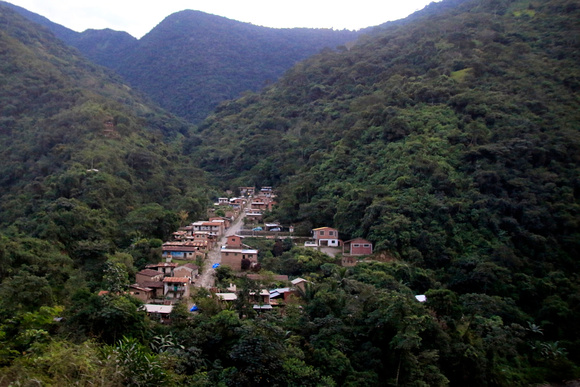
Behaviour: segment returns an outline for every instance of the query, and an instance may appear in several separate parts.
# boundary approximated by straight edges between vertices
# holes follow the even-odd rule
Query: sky
[[[151,30],[166,17],[173,13],[187,9],[197,10],[256,25],[277,28],[287,28],[300,27],[345,29],[356,30],[403,18],[417,10],[424,8],[431,0],[284,0],[140,0],[9,0],[7,1],[45,17],[54,22],[81,33],[87,29],[110,29],[127,32],[135,37],[140,38]]]

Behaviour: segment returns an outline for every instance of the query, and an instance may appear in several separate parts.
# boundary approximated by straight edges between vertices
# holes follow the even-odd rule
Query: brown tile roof
[[[162,275],[162,273],[156,270],[149,269],[146,269],[139,271],[137,274],[145,276],[153,277],[155,276]]]
[[[134,284],[130,285],[130,288],[148,292],[154,290],[151,288],[142,286],[138,284]]]
[[[138,285],[154,289],[155,288],[163,288],[163,282],[159,281],[144,281]]]

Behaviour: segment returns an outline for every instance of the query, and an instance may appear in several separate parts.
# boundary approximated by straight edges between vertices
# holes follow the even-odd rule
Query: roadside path
[[[243,223],[243,219],[245,216],[245,212],[243,208],[240,214],[230,228],[226,230],[225,234],[216,245],[213,249],[208,252],[207,260],[204,265],[204,269],[202,273],[196,281],[194,286],[209,288],[214,286],[215,282],[215,270],[211,267],[216,263],[221,263],[221,256],[220,252],[221,248],[226,242],[228,236],[236,234],[242,227]]]

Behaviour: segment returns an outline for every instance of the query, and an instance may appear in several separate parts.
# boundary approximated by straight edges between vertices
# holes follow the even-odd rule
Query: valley
[[[573,0],[443,0],[400,20],[357,32],[301,29],[274,30],[189,10],[170,15],[141,40],[111,29],[75,32],[0,1],[0,385],[212,386],[568,386],[580,379],[580,144],[580,6]]]

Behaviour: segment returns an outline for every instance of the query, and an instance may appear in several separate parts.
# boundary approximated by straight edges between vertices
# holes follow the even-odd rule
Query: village
[[[237,299],[236,286],[232,283],[226,288],[216,288],[215,272],[218,267],[227,266],[239,276],[259,281],[263,276],[254,269],[259,268],[258,255],[259,251],[243,243],[245,237],[273,239],[284,238],[292,240],[293,245],[299,243],[306,248],[317,249],[333,257],[338,254],[337,262],[346,267],[355,266],[361,258],[373,254],[372,243],[362,238],[345,241],[339,240],[339,230],[329,227],[314,228],[309,239],[293,236],[294,228],[276,223],[262,223],[265,212],[273,210],[276,196],[271,187],[262,187],[259,191],[252,187],[239,187],[240,196],[231,198],[223,197],[208,211],[208,219],[196,221],[175,231],[172,240],[163,243],[160,262],[148,265],[135,275],[135,282],[129,287],[129,293],[143,302],[143,307],[149,316],[163,323],[168,323],[175,304],[182,302],[186,304],[189,311],[195,313],[198,309],[191,297],[194,287],[206,288],[223,303],[231,303]],[[303,292],[308,281],[299,277],[290,279],[287,275],[275,274],[275,279],[282,287],[264,288],[250,294],[254,309],[261,312],[283,307],[289,299],[298,297]]]

